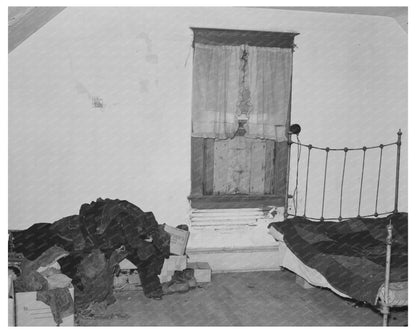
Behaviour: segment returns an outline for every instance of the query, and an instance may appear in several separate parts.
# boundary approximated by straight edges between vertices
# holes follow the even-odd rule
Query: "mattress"
[[[288,248],[284,241],[284,238],[282,234],[274,228],[269,228],[269,232],[278,243],[279,244],[278,259],[279,265],[293,272],[304,279],[313,286],[329,289],[336,294],[344,298],[351,298],[350,296],[340,291],[330,284],[324,276],[319,272],[317,270],[306,265]],[[389,290],[388,305],[393,307],[406,306],[408,305],[408,282],[395,282],[389,284]],[[380,286],[375,302],[384,302],[385,289],[384,284]]]

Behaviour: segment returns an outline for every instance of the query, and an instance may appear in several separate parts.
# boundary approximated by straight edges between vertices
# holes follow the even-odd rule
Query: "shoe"
[[[164,283],[162,284],[162,288],[163,294],[167,295],[175,293],[183,293],[189,291],[190,288],[188,283],[185,281],[186,282],[173,281],[169,281],[171,282]]]
[[[194,276],[194,269],[186,269],[183,271],[175,271],[172,277],[171,281],[167,282],[162,285],[163,294],[170,294],[178,292],[181,293],[189,291],[189,289],[195,288],[197,286],[197,282]]]
[[[197,286],[197,282],[194,276],[194,269],[190,268],[188,268],[183,271],[184,276],[188,283],[191,289],[192,288],[196,288]]]

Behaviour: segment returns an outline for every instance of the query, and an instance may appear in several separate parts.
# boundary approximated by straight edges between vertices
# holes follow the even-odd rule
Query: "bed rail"
[[[307,162],[305,186],[304,207],[302,217],[312,220],[321,221],[340,221],[353,218],[370,217],[376,217],[398,212],[399,179],[400,173],[400,161],[401,139],[402,133],[400,129],[397,133],[397,140],[391,143],[374,146],[365,146],[357,148],[334,148],[313,146],[300,143],[297,135],[297,141],[292,140],[292,133],[289,132],[289,138],[288,142],[289,148],[289,155],[293,144],[297,146],[295,188],[295,191],[297,191],[299,179],[299,164],[301,148],[306,147],[308,152],[307,158]],[[346,166],[348,155],[350,151],[362,151],[362,157],[360,185],[358,200],[358,205],[357,216],[342,217],[344,183]],[[325,159],[325,163],[323,181],[323,187],[321,209],[321,217],[311,217],[306,215],[308,194],[309,176],[310,163],[311,155],[314,150],[326,151]],[[324,217],[327,173],[328,167],[328,158],[329,154],[335,152],[343,152],[343,168],[341,178],[341,183],[339,203],[339,217]],[[381,172],[383,163],[383,151],[385,147],[396,145],[396,162],[394,198],[394,207],[393,211],[379,212],[378,208],[380,181]],[[363,182],[365,175],[366,154],[368,150],[379,150],[379,160],[376,192],[375,199],[375,210],[373,214],[361,215],[361,207],[363,186]],[[299,216],[297,213],[298,205],[298,196],[296,192],[293,196],[294,204],[294,215],[288,212],[289,189],[290,159],[290,155],[288,159],[287,184],[287,188],[285,196],[284,218]]]

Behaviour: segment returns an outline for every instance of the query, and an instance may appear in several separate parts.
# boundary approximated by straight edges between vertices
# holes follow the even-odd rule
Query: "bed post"
[[[291,148],[292,142],[291,136],[292,134],[290,130],[288,132],[288,151],[286,175],[286,189],[285,193],[284,212],[284,219],[286,220],[288,217],[288,203],[289,189],[290,169]]]
[[[386,258],[385,281],[384,286],[384,298],[382,301],[382,307],[381,312],[383,315],[383,326],[388,326],[389,310],[389,284],[390,274],[391,254],[392,234],[392,230],[391,219],[390,217],[390,221],[387,227],[387,236],[386,241],[387,245]]]
[[[397,213],[398,211],[398,201],[399,187],[399,183],[400,163],[400,157],[401,143],[401,139],[402,133],[400,128],[399,131],[397,134],[398,138],[397,139],[397,150],[396,169],[396,175],[395,186],[394,209],[394,213]]]

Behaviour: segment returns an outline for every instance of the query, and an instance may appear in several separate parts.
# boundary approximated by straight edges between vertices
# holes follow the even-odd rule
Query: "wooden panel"
[[[275,179],[275,141],[271,140],[265,140],[265,169],[264,190],[264,194],[270,194],[274,193]]]
[[[228,144],[229,146],[229,140],[215,140],[214,147],[214,170],[213,179],[214,177],[213,186],[213,190],[214,194],[228,193],[229,189],[231,185],[228,179],[229,169],[229,164],[228,155],[229,149]]]
[[[294,37],[299,33],[291,32],[258,31],[220,29],[202,28],[191,27],[194,33],[194,39],[193,44],[197,43],[215,45],[241,45],[246,44],[252,46],[268,47],[291,48],[293,47]]]
[[[204,160],[203,156],[204,154],[204,139],[197,137],[192,137],[191,140],[191,195],[202,195],[203,191],[203,178],[204,166],[203,168]]]
[[[203,189],[203,194],[208,195],[214,194],[213,193],[214,171],[214,144],[215,140],[211,138],[206,138],[204,141],[204,166]]]
[[[249,177],[250,177],[249,182],[250,186],[249,191],[250,194],[264,194],[265,186],[265,164],[266,144],[265,140],[255,139],[251,142],[250,162]]]
[[[251,197],[264,195],[273,195],[264,204],[271,204],[280,205],[286,193],[287,160],[288,148],[287,142],[276,143],[272,140],[251,139],[243,137],[237,137],[231,140],[221,140],[192,138],[192,188],[191,197],[197,198],[192,205],[197,204],[200,208],[233,207],[256,207],[261,203],[251,199],[243,202],[236,198],[238,194],[247,195]],[[207,196],[208,201],[200,200],[203,195]]]
[[[231,181],[231,189],[229,193],[240,193],[249,194],[250,168],[250,146],[251,140],[240,136],[238,136],[230,141],[230,148],[229,157],[230,161]]]
[[[274,190],[276,195],[284,197],[286,192],[286,178],[287,172],[288,150],[288,146],[287,142],[276,142],[276,152],[275,173],[276,185]]]
[[[187,198],[191,201],[191,207],[198,209],[219,209],[242,208],[259,208],[271,206],[284,206],[284,197],[273,195],[213,195],[211,196],[191,196]]]

